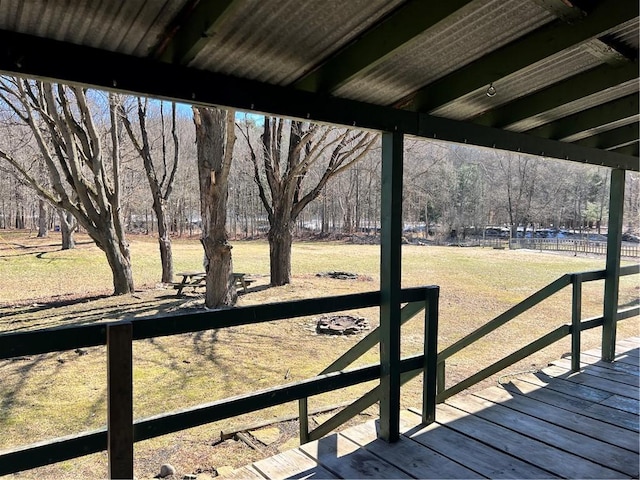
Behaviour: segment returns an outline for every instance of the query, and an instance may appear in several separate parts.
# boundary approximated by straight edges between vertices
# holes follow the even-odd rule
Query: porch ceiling
[[[423,0],[160,0],[105,0],[85,1],[3,0],[0,6],[0,71],[176,99],[191,103],[220,105],[245,110],[424,136],[634,170],[638,170],[639,138],[638,76],[639,9],[637,0],[450,0],[442,3]]]

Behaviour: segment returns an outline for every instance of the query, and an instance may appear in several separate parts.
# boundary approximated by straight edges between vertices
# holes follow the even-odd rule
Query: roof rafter
[[[527,131],[527,133],[544,138],[560,139],[604,125],[631,117],[637,117],[640,107],[639,94],[636,93],[574,114]]]
[[[629,155],[633,156],[638,157],[640,153],[640,141],[636,141],[631,143],[624,146],[611,149],[612,152],[619,153],[625,155]]]
[[[472,122],[481,125],[497,127],[503,127],[547,111],[565,104],[616,86],[629,81],[637,81],[638,71],[638,62],[630,62],[624,65],[612,66],[607,64],[599,66],[580,74],[568,78],[560,82],[539,91],[513,101],[495,109],[486,112],[474,118]]]
[[[627,125],[620,127],[592,136],[571,143],[582,146],[583,146],[608,150],[620,147],[625,146],[638,140],[638,132],[640,128],[640,125],[637,121]]]
[[[234,2],[237,6],[237,0],[200,0],[195,3],[190,1],[171,23],[163,39],[156,45],[151,54],[153,58],[170,63],[185,65],[191,61],[205,45],[209,37],[215,33],[216,27],[231,10]]]
[[[605,34],[610,30],[621,24],[638,17],[639,7],[636,0],[606,0],[599,3],[593,11],[581,21],[570,25],[561,20],[554,21],[520,38],[516,41],[504,46],[426,86],[395,104],[403,108],[427,113],[460,97],[564,50]]]
[[[345,83],[355,76],[371,69],[382,61],[393,52],[422,33],[429,28],[470,2],[472,0],[449,0],[445,2],[429,2],[422,0],[410,0],[379,23],[367,31],[359,38],[343,49],[317,69],[306,75],[293,84],[297,88],[314,92],[329,92]]]

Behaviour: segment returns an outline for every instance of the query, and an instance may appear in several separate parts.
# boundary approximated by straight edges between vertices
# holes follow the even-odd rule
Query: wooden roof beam
[[[229,14],[233,6],[238,4],[237,0],[196,0],[187,3],[170,24],[165,34],[161,40],[153,49],[150,56],[155,59],[174,64],[187,65],[202,49],[224,17]]]

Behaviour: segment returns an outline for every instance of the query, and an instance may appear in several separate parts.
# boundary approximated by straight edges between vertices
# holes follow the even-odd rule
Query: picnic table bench
[[[173,288],[177,289],[177,296],[182,295],[183,290],[187,288],[193,288],[194,290],[197,288],[206,286],[206,272],[201,272],[191,271],[189,272],[185,272],[177,273],[178,276],[182,276],[182,281],[173,284]],[[242,287],[244,293],[247,293],[247,287],[256,280],[247,278],[245,273],[232,273],[235,288]]]

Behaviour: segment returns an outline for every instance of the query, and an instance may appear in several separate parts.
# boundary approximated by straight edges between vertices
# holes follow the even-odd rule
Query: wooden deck
[[[640,336],[617,342],[616,363],[610,364],[599,361],[599,349],[581,354],[582,371],[571,375],[569,359],[558,360],[542,371],[504,379],[505,383],[471,395],[458,395],[437,407],[437,423],[425,427],[420,424],[419,410],[402,411],[402,436],[399,442],[390,445],[377,439],[377,423],[373,420],[236,470],[225,478],[567,478],[639,478],[639,362]]]

